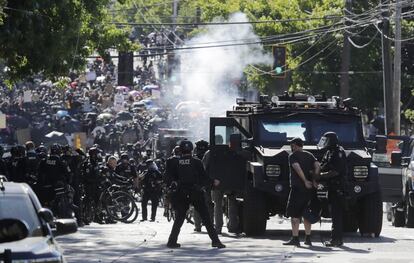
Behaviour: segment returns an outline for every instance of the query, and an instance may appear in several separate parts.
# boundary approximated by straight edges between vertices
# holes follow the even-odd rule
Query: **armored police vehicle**
[[[310,151],[320,160],[324,153],[316,147],[323,133],[330,131],[336,132],[347,155],[347,175],[344,179],[345,196],[344,231],[356,232],[379,235],[382,228],[382,202],[377,167],[373,164],[363,135],[362,120],[358,109],[351,107],[349,99],[343,100],[337,97],[294,95],[286,95],[273,97],[261,96],[259,102],[248,102],[240,98],[232,110],[227,111],[226,117],[210,118],[210,156],[209,173],[214,174],[221,180],[221,188],[229,195],[235,195],[238,201],[240,229],[248,235],[264,235],[268,218],[277,214],[284,215],[290,188],[288,156],[291,152],[289,142],[291,138],[300,137],[304,142],[304,150]],[[320,184],[317,196],[326,200],[327,188]],[[331,217],[326,201],[322,208],[322,217]]]

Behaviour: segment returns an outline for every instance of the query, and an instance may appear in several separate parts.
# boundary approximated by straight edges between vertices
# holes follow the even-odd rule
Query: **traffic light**
[[[272,75],[277,78],[285,78],[286,76],[286,47],[284,46],[278,46],[276,45],[272,47],[273,55],[273,60]]]

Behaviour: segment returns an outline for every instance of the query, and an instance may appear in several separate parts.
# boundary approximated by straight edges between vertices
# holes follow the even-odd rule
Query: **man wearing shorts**
[[[320,165],[314,155],[309,152],[303,150],[303,141],[299,138],[293,138],[290,142],[292,152],[289,157],[290,171],[290,183],[291,189],[289,195],[286,211],[286,216],[291,217],[292,233],[292,238],[287,242],[282,245],[289,245],[300,246],[299,237],[299,225],[304,211],[307,207],[315,191],[313,181],[312,174],[319,174],[320,170]],[[304,244],[311,246],[311,224],[304,218],[304,223],[306,236]]]

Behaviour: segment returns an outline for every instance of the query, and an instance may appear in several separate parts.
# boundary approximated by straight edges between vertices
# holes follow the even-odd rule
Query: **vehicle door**
[[[251,137],[250,133],[243,128],[233,117],[222,117],[218,118],[210,118],[210,150],[207,171],[210,177],[220,179],[220,184],[219,188],[226,191],[243,191],[247,168],[246,167],[248,158],[248,151],[242,149],[248,145],[247,140]],[[240,138],[239,142],[241,147],[230,147],[231,142],[236,137]]]

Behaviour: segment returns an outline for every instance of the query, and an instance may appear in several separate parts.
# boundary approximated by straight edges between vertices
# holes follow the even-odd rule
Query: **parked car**
[[[54,219],[52,212],[48,209],[42,207],[37,197],[28,184],[20,183],[6,182],[5,178],[0,176],[0,262],[24,261],[25,262],[65,262],[63,255],[55,239],[56,236],[77,232],[77,226],[76,221],[71,219]]]

